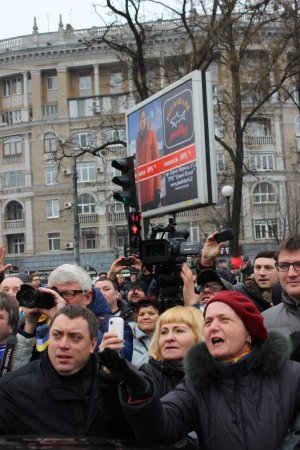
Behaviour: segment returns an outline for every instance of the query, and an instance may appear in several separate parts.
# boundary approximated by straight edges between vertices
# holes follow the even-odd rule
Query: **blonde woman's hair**
[[[156,326],[155,331],[152,337],[148,352],[149,356],[159,361],[163,360],[161,353],[159,345],[159,339],[161,334],[161,330],[164,325],[170,323],[183,323],[191,328],[195,336],[195,343],[203,341],[203,330],[204,320],[203,315],[196,307],[192,306],[176,306],[166,310],[165,312],[161,314],[157,322]]]

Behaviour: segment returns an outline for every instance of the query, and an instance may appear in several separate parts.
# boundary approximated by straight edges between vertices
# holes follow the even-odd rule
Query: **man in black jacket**
[[[102,405],[99,397],[101,388],[99,384],[98,371],[98,360],[94,352],[97,344],[98,322],[94,314],[88,308],[77,305],[66,305],[53,318],[50,325],[49,345],[46,353],[43,358],[30,363],[26,366],[14,372],[8,374],[0,380],[0,435],[39,435],[96,436],[128,438],[129,428],[122,424],[116,424],[107,419],[102,409]]]

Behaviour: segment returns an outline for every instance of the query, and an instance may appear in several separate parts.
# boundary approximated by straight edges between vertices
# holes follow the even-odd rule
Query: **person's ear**
[[[95,352],[94,351],[97,345],[97,339],[98,341],[97,337],[96,337],[92,339],[91,349],[90,352],[91,354]]]

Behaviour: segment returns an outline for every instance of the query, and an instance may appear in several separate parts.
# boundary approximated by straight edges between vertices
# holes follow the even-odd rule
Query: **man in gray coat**
[[[269,330],[278,329],[287,336],[291,336],[295,347],[300,344],[300,256],[300,233],[292,235],[280,245],[278,252],[278,261],[276,264],[280,283],[283,290],[282,295],[282,303],[279,304],[263,312],[265,326]]]

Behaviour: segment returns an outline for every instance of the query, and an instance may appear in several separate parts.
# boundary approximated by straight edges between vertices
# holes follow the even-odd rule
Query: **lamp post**
[[[230,204],[230,200],[233,194],[233,187],[229,185],[225,185],[221,190],[221,192],[223,196],[226,200],[226,209],[227,223],[227,227],[231,227],[231,217]],[[230,239],[229,244],[229,250],[231,257],[232,255],[232,242]]]

